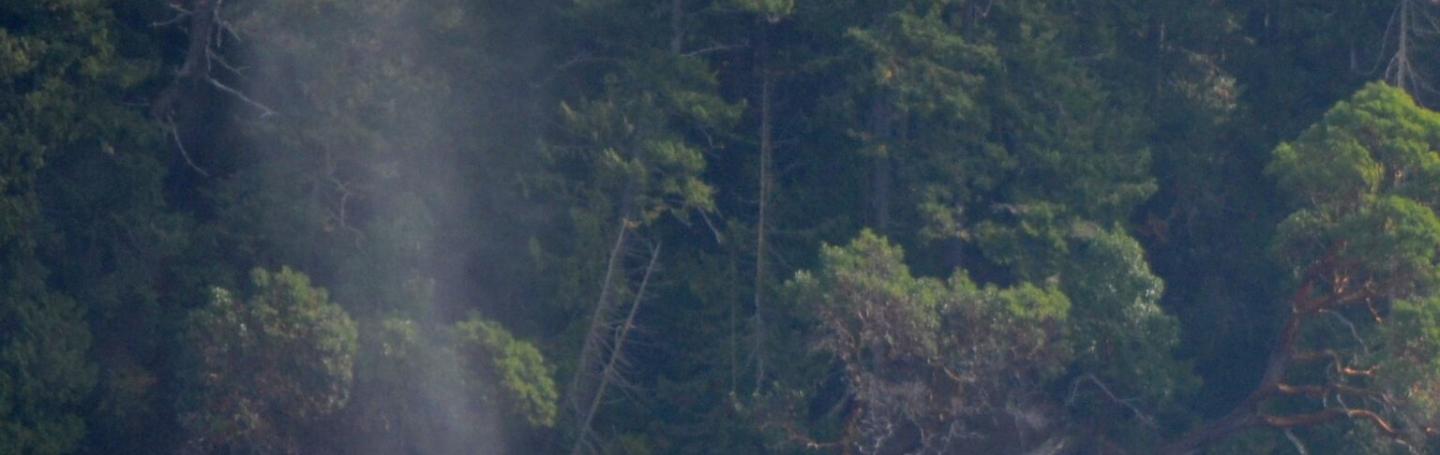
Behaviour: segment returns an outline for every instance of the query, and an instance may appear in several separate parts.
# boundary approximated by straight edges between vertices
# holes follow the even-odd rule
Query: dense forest
[[[1440,112],[1440,7],[1440,2],[1405,0],[0,0],[0,454],[1177,454],[1440,453]]]

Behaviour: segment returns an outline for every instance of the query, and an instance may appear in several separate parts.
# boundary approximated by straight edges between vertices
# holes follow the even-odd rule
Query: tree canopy
[[[1440,434],[1440,117],[1435,111],[1440,4],[1418,0],[1197,2],[1174,0],[40,0],[0,2],[0,452],[23,454],[278,453],[354,454],[647,453],[1431,453]]]

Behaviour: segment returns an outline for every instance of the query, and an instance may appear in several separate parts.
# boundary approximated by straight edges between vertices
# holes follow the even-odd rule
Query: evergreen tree
[[[112,246],[120,223],[92,220],[101,215],[76,205],[51,207],[43,204],[64,190],[91,194],[105,189],[96,181],[70,187],[52,176],[71,175],[69,164],[86,161],[129,171],[121,179],[134,176],[142,181],[138,192],[118,197],[120,204],[151,205],[146,179],[154,176],[149,147],[154,144],[155,131],[125,99],[150,73],[145,64],[114,38],[127,35],[117,31],[117,20],[109,5],[98,2],[11,2],[0,7],[0,448],[12,453],[68,453],[77,449],[86,435],[87,400],[96,380],[96,367],[88,356],[92,339],[89,318],[110,320],[121,312],[117,300],[100,300],[98,284],[106,281],[117,290],[144,292],[145,284],[109,279],[81,275],[55,248],[61,243],[82,244],[81,233],[90,233],[97,251]],[[135,214],[117,207],[116,218]],[[74,211],[51,217],[61,207]]]

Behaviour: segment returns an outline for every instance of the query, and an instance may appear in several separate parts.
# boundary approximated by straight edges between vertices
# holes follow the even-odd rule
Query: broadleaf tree
[[[1280,224],[1271,251],[1290,273],[1292,294],[1284,303],[1288,311],[1270,352],[1262,380],[1245,400],[1228,414],[1191,432],[1165,449],[1172,453],[1186,452],[1249,428],[1269,428],[1284,432],[1327,424],[1366,425],[1372,438],[1410,447],[1423,447],[1434,434],[1434,405],[1428,391],[1439,373],[1425,354],[1432,348],[1433,301],[1440,270],[1440,220],[1434,211],[1440,195],[1435,181],[1440,168],[1440,114],[1418,106],[1403,90],[1374,82],[1338,104],[1294,141],[1279,145],[1267,170],[1290,196],[1295,210]]]

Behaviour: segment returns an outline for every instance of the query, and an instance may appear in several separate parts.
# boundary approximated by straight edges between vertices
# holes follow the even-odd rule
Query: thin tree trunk
[[[628,229],[628,219],[622,216],[615,242],[609,254],[601,290],[591,319],[591,323],[582,347],[580,358],[569,389],[569,396],[573,410],[578,417],[583,410],[580,400],[583,394],[583,383],[598,361],[609,323],[610,303],[614,280],[627,239]]]
[[[576,440],[571,452],[572,455],[579,455],[583,452],[585,444],[591,430],[591,425],[605,394],[606,390],[618,377],[617,366],[623,354],[623,350],[629,334],[634,325],[634,320],[640,306],[643,302],[645,292],[657,262],[661,247],[657,245],[651,252],[651,256],[636,294],[625,320],[614,336],[609,357],[600,376],[600,381],[583,417]]]
[[[742,294],[734,290],[737,286],[732,288],[727,299],[729,306],[729,362],[730,376],[729,389],[731,396],[735,395],[738,386],[739,376],[738,360],[739,342],[737,335],[737,318],[738,308],[742,303]],[[738,249],[732,249],[730,260],[730,270],[728,276],[736,285],[740,284],[740,276],[737,263],[739,254]]]
[[[190,5],[188,34],[189,40],[185,59],[171,83],[161,91],[151,108],[151,112],[154,117],[160,119],[172,118],[177,110],[177,105],[190,89],[194,87],[197,80],[209,77],[209,55],[211,51],[211,41],[214,34],[217,0],[194,0]]]
[[[759,202],[756,232],[756,249],[753,308],[754,314],[754,354],[756,362],[755,383],[756,391],[761,387],[765,373],[764,346],[765,335],[764,314],[764,300],[767,252],[767,239],[769,200],[772,188],[771,162],[773,149],[771,108],[772,84],[768,66],[768,25],[762,21],[760,28],[760,44],[757,52],[761,81],[761,116],[760,120]]]
[[[1410,71],[1409,46],[1409,21],[1410,23],[1409,10],[1410,0],[1401,0],[1399,16],[1399,28],[1396,60],[1397,58],[1396,86],[1403,90],[1407,90],[1407,76]]]
[[[683,49],[684,33],[683,21],[684,11],[684,4],[683,0],[672,0],[671,11],[671,39],[669,45],[669,50],[672,55],[680,55]]]
[[[876,151],[872,163],[870,179],[870,218],[873,228],[882,233],[887,233],[890,223],[890,204],[892,180],[892,168],[889,147]],[[893,111],[884,95],[876,95],[871,108],[869,123],[872,140],[884,147],[893,137],[892,127]]]

